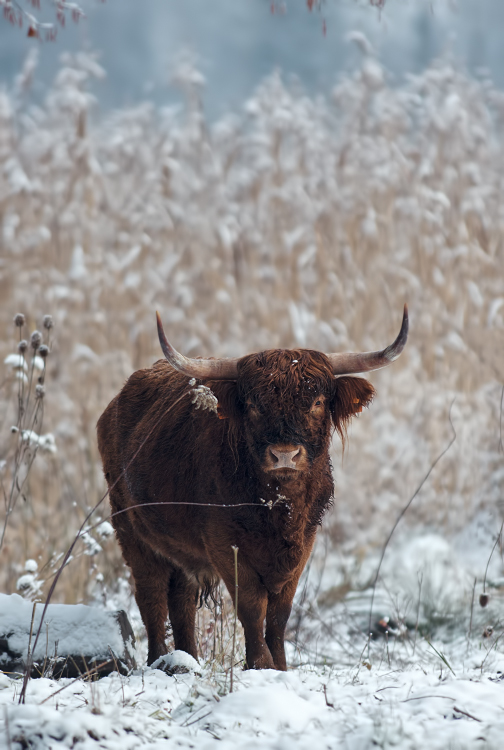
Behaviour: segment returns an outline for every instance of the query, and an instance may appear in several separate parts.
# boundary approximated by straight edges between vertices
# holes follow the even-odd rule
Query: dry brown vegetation
[[[324,526],[331,542],[359,554],[383,542],[394,518],[451,434],[448,412],[452,399],[457,442],[409,514],[409,521],[451,532],[462,528],[483,507],[498,509],[504,481],[498,443],[501,386],[504,376],[503,206],[502,97],[488,83],[472,80],[443,61],[397,87],[390,86],[378,62],[370,57],[323,100],[286,86],[277,74],[267,79],[242,111],[210,124],[201,107],[201,77],[188,66],[182,66],[177,79],[186,100],[182,111],[158,111],[147,104],[93,121],[90,84],[102,72],[91,56],[67,57],[44,103],[35,109],[23,101],[32,73],[29,64],[11,90],[0,92],[0,361],[16,349],[14,313],[27,315],[27,333],[40,326],[43,313],[53,314],[55,326],[48,364],[43,432],[54,432],[58,454],[37,454],[25,491],[12,516],[0,560],[0,591],[13,592],[27,557],[37,559],[40,568],[66,549],[85,515],[105,490],[94,429],[99,415],[133,369],[150,365],[159,355],[153,312],[159,308],[172,343],[185,354],[235,356],[271,347],[303,346],[330,351],[379,348],[390,342],[398,331],[403,303],[408,301],[411,319],[410,342],[399,363],[373,377],[379,396],[353,427],[343,463],[335,440],[336,507]],[[63,575],[55,599],[86,602],[101,587],[110,593],[122,584],[123,566],[115,541],[95,533],[102,550],[84,544]],[[0,452],[4,485],[8,485],[16,439],[9,427],[16,422],[16,386],[7,366],[0,380]],[[49,579],[55,570],[49,563],[40,576]]]

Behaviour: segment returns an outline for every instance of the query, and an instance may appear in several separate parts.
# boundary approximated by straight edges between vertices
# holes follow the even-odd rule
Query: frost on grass
[[[32,559],[26,561],[24,568],[24,572],[18,579],[16,583],[16,588],[25,599],[32,600],[37,599],[40,595],[43,584],[43,581],[38,579],[38,565],[36,561]]]
[[[4,364],[10,367],[14,370],[22,370],[27,371],[28,367],[25,358],[20,354],[9,354],[4,360]]]
[[[45,750],[55,746],[92,748],[97,746],[112,750],[119,745],[132,748],[145,744],[160,750],[166,745],[230,749],[239,746],[258,749],[322,747],[383,748],[444,750],[448,747],[472,748],[482,744],[490,750],[500,750],[504,723],[500,706],[502,685],[497,672],[489,673],[484,680],[470,664],[455,677],[449,673],[439,680],[439,671],[433,663],[424,663],[423,669],[397,671],[386,665],[379,669],[332,669],[328,667],[305,667],[293,672],[279,673],[271,670],[242,672],[235,677],[235,690],[231,695],[225,687],[225,675],[203,667],[201,676],[192,672],[170,676],[155,668],[122,677],[116,673],[97,682],[36,680],[29,684],[29,704],[19,707],[13,699],[17,683],[0,674],[0,702],[5,708],[10,735]],[[0,741],[7,741],[5,717],[0,726]]]
[[[51,432],[41,436],[32,430],[21,430],[20,434],[21,436],[21,440],[30,448],[35,449],[39,449],[44,453],[57,454],[57,448],[54,435]],[[18,428],[12,425],[11,430],[12,434],[19,432]],[[43,394],[43,391],[38,391],[39,396],[40,398]]]

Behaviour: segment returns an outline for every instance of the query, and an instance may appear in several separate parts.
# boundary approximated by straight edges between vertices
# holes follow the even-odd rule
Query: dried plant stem
[[[8,709],[6,705],[4,705],[4,718],[6,734],[8,747],[8,750],[12,750],[12,744],[10,734],[9,720],[8,713]]]
[[[471,602],[470,619],[468,636],[468,640],[470,639],[472,631],[473,618],[474,606],[475,594],[475,590],[477,582],[477,578],[475,576],[473,585]]]
[[[232,548],[234,556],[235,587],[234,610],[233,634],[232,645],[231,661],[230,682],[230,692],[233,692],[234,661],[235,659],[236,635],[237,623],[238,601],[238,547],[233,544]]]
[[[489,565],[494,552],[498,544],[501,543],[502,538],[502,534],[504,526],[504,521],[503,521],[500,528],[499,532],[489,555],[486,566],[485,571],[483,583],[483,592],[486,593],[486,582]]]
[[[70,682],[65,685],[41,701],[39,705],[41,705],[49,700],[64,690],[72,685],[76,682],[92,675],[100,669],[108,664],[110,660],[106,660],[92,668],[81,674]]]
[[[31,655],[31,644],[33,631],[33,627],[36,607],[36,602],[33,603],[31,622],[30,627],[29,639],[27,653],[27,660],[29,660]]]
[[[504,385],[501,392],[500,408],[499,421],[499,450],[504,453],[504,449],[502,437],[502,415],[503,411],[504,389]]]
[[[26,428],[31,433],[37,425],[40,412],[40,426],[43,419],[43,406],[41,400],[36,401],[31,420],[29,416],[29,403],[33,380],[34,366],[33,360],[30,369],[30,376],[25,403],[25,393],[24,378],[19,379],[17,421],[16,426],[18,437],[18,441],[14,457],[14,464],[10,489],[8,497],[2,482],[5,506],[5,518],[0,539],[0,551],[3,546],[10,517],[14,509],[18,499],[21,495],[37,453],[37,446],[33,446],[33,451],[29,459],[23,481],[19,484],[19,474],[22,463],[28,450],[30,441],[24,439],[23,432]],[[45,379],[45,362],[42,378]],[[35,351],[32,356],[35,357]]]
[[[415,633],[413,647],[413,655],[415,654],[417,638],[419,621],[420,610],[421,602],[421,595],[423,580],[423,573],[421,573],[419,577],[419,591],[418,595],[417,608],[415,628]]]
[[[452,400],[449,411],[449,420],[453,433],[453,435],[449,443],[437,457],[432,464],[408,502],[401,511],[396,520],[383,546],[372,587],[372,592],[369,615],[368,630],[371,634],[373,608],[377,583],[385,553],[395,531],[399,523],[419,493],[436,466],[449,450],[457,438],[457,434],[454,427],[451,416],[452,409],[455,399]]]
[[[128,463],[109,489],[104,494],[87,515],[69,547],[56,573],[48,593],[37,632],[33,649],[34,652],[42,629],[42,625],[51,599],[62,572],[66,565],[78,540],[82,535],[85,527],[89,519],[106,498],[132,464],[160,422],[185,396],[190,394],[190,390],[186,391],[161,414],[137,449]],[[24,676],[22,689],[20,693],[19,704],[24,703],[32,665],[32,656],[30,655],[28,659]]]

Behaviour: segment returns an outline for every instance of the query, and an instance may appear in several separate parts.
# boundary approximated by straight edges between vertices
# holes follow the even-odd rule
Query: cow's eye
[[[247,407],[248,405],[249,412],[254,416],[258,416],[261,412],[261,411],[258,405],[254,403],[250,402],[248,402]]]
[[[312,409],[318,409],[322,406],[324,402],[322,398],[317,398],[312,404]]]

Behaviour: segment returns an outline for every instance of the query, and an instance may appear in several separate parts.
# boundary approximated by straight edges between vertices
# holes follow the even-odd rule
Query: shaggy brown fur
[[[238,380],[207,382],[219,400],[219,414],[193,408],[188,378],[174,370],[164,359],[151,368],[135,372],[98,421],[98,443],[109,487],[113,512],[132,508],[112,518],[125,560],[131,568],[135,582],[135,595],[148,635],[148,665],[166,652],[165,623],[169,614],[176,647],[198,658],[194,630],[197,601],[221,578],[231,593],[235,590],[233,546],[238,546],[238,615],[245,632],[247,667],[286,669],[284,635],[298,581],[312,548],[317,528],[332,500],[333,484],[328,450],[333,426],[344,440],[348,420],[370,402],[375,391],[368,381],[353,377],[334,378],[326,355],[312,350],[272,350],[245,356],[238,363]],[[295,456],[296,468],[274,468],[281,451]],[[148,434],[148,440],[129,467],[128,463]],[[204,503],[200,507],[183,503]]]

